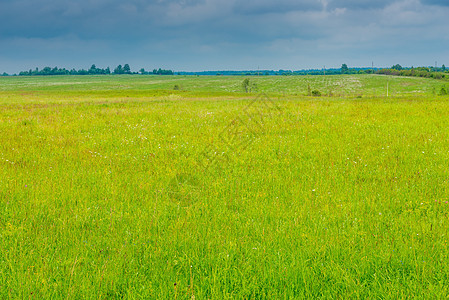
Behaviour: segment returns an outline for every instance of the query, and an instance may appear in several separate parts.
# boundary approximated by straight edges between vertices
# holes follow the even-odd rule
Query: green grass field
[[[242,90],[243,77],[119,76],[0,77],[0,299],[198,299],[385,298],[446,298],[449,293],[449,97],[437,93],[448,82],[428,79],[363,75],[351,76],[251,77],[259,91],[245,94]],[[322,97],[305,96],[309,88],[322,92]]]

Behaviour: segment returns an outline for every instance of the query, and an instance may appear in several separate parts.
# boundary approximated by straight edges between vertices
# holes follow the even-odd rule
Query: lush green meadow
[[[242,93],[243,77],[115,76],[0,77],[0,299],[91,299],[187,299],[396,298],[446,298],[449,293],[449,97],[437,93],[447,82],[429,79],[364,75],[351,76],[251,77],[258,91]],[[307,97],[309,87],[322,93],[322,97]]]

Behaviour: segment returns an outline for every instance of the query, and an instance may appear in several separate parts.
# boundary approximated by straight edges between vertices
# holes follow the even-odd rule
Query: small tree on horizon
[[[123,65],[118,65],[114,70],[114,74],[123,74],[124,72],[122,66]]]
[[[126,74],[130,74],[131,72],[129,64],[125,64],[123,68],[123,72]]]

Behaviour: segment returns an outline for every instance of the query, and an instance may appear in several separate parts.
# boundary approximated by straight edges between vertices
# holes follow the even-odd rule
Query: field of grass
[[[117,76],[0,77],[0,299],[83,299],[186,299],[397,298],[446,298],[449,293],[449,97],[436,95],[447,82],[429,79],[365,75],[352,76],[250,77],[259,90],[248,95],[242,92],[243,77]],[[308,86],[328,96],[306,97]],[[386,97],[387,82],[390,97]]]

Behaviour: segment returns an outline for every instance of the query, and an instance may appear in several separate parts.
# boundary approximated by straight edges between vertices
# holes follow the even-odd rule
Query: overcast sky
[[[143,67],[149,70],[160,67],[181,71],[269,69],[301,69],[329,67],[339,67],[345,62],[349,67],[364,66],[389,66],[398,63],[404,66],[423,66],[449,64],[449,0],[75,0],[0,0],[0,72],[12,73],[37,67],[52,66],[71,68],[89,68],[91,64],[104,67],[128,63],[134,72]]]

